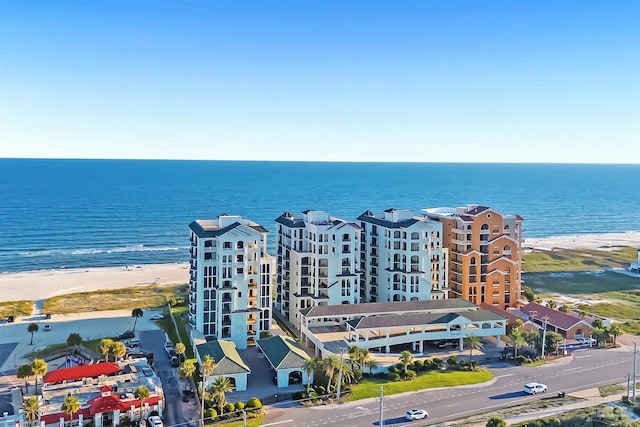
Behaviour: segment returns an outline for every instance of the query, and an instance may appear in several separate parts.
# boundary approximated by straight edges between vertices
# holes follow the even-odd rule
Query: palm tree
[[[232,391],[234,387],[232,383],[228,377],[218,376],[215,380],[210,390],[212,399],[218,403],[220,410],[220,414],[223,415],[224,405],[227,403],[226,398],[226,393]]]
[[[27,379],[32,376],[34,375],[33,372],[31,364],[22,364],[17,370],[16,375],[18,379],[24,379],[25,381],[25,393],[28,393],[28,384]]]
[[[179,369],[179,373],[180,377],[187,380],[192,377],[195,371],[195,365],[191,362],[183,362]],[[186,391],[186,387],[185,385],[185,389]]]
[[[318,368],[318,363],[316,359],[308,358],[304,361],[302,369],[305,373],[307,376],[307,396],[309,393],[312,375]]]
[[[349,355],[348,353],[350,363],[354,370],[354,372],[360,376],[362,375],[362,370],[364,362],[369,355],[369,349],[362,349],[356,346],[351,346],[349,350]]]
[[[115,341],[112,346],[111,351],[116,359],[116,360],[121,358],[125,356],[127,350],[125,344],[119,341]]]
[[[550,299],[548,300],[547,301],[547,307],[551,309],[555,309],[557,306],[556,302],[554,300]]]
[[[142,309],[138,308],[136,308],[132,310],[132,317],[136,318],[135,319],[134,324],[132,331],[133,332],[135,332],[136,325],[137,323],[137,319],[143,316],[143,312]]]
[[[205,396],[207,388],[208,377],[212,374],[214,370],[216,365],[214,359],[209,355],[205,355],[202,360],[201,366],[202,380],[202,393],[201,397],[202,401],[201,406],[201,413],[200,426],[204,426],[204,404]]]
[[[38,394],[38,376],[43,377],[47,372],[48,367],[45,361],[41,359],[36,359],[31,363],[31,367],[34,377],[35,375],[35,394]]]
[[[334,373],[336,369],[339,369],[340,364],[340,360],[334,354],[329,354],[323,359],[322,364],[325,373],[328,378],[327,393],[331,393],[330,388]]]
[[[369,370],[370,375],[372,374],[373,370],[378,368],[379,364],[378,361],[369,355],[369,356],[364,362],[364,366],[366,366]]]
[[[102,339],[100,342],[99,349],[101,354],[105,357],[105,361],[108,362],[109,360],[109,356],[111,353],[114,346],[114,340],[110,339]]]
[[[513,329],[510,335],[509,336],[510,341],[513,343],[514,347],[514,361],[517,356],[518,347],[526,343],[526,342],[520,330],[518,329]]]
[[[145,400],[149,398],[150,394],[150,393],[149,389],[145,386],[140,386],[135,389],[134,395],[136,399],[140,400],[141,414],[145,405]]]
[[[29,396],[24,399],[22,403],[22,407],[25,418],[28,421],[30,426],[34,426],[40,415],[39,404],[37,396]]]
[[[175,345],[175,346],[174,350],[180,361],[184,360],[184,356],[183,356],[186,350],[186,346],[183,343],[179,342]]]
[[[82,342],[82,338],[79,333],[71,333],[68,337],[66,342],[68,346],[72,346],[73,348],[73,354],[75,355],[79,346],[80,346]]]
[[[465,341],[465,345],[470,351],[469,364],[473,363],[472,362],[472,355],[474,350],[479,350],[483,348],[482,340],[479,336],[472,334],[470,334],[466,336]]]
[[[408,365],[412,363],[414,359],[414,357],[409,350],[405,350],[401,352],[399,359],[400,362],[403,366],[403,371],[406,376]]]
[[[33,334],[38,331],[39,327],[37,323],[30,323],[27,328],[29,333],[31,333],[31,338],[30,345],[34,344],[33,343]]]
[[[614,339],[613,343],[614,347],[616,346],[616,342],[617,336],[618,336],[622,335],[622,331],[620,325],[616,323],[613,323],[609,328],[609,333],[613,338]]]
[[[77,397],[68,395],[65,399],[62,406],[62,410],[68,415],[70,415],[70,426],[74,425],[73,424],[73,414],[79,411],[81,407],[80,403]]]

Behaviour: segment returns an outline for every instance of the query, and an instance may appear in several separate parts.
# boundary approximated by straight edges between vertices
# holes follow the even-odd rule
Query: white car
[[[163,423],[162,419],[158,416],[151,416],[147,419],[147,423],[148,427],[163,427]]]
[[[160,320],[164,318],[164,315],[160,314],[154,314],[149,317],[149,319],[155,321]]]
[[[411,421],[420,419],[424,419],[428,417],[428,415],[427,411],[420,409],[412,409],[408,411],[407,411],[404,418]]]
[[[596,339],[583,337],[584,338],[579,339],[580,342],[587,345],[592,346],[596,345],[597,341],[595,340]]]
[[[530,383],[525,384],[524,388],[524,392],[528,394],[534,395],[538,393],[543,393],[547,391],[547,386],[543,384],[534,382]]]

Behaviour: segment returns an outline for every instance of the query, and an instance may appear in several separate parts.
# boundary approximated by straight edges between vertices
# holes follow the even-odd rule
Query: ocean
[[[296,214],[308,209],[324,210],[335,216],[354,221],[365,210],[380,211],[389,208],[414,209],[445,206],[454,207],[474,203],[492,207],[502,213],[519,214],[524,218],[525,238],[633,231],[640,231],[640,165],[508,164],[264,162],[210,161],[97,160],[0,159],[0,273],[65,268],[85,268],[188,261],[189,223],[195,219],[211,219],[222,213],[236,214],[256,221],[269,230],[270,252],[275,253],[276,231],[275,219],[286,210]]]

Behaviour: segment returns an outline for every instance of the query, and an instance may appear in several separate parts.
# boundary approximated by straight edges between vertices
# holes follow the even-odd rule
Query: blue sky
[[[475,162],[640,163],[640,1],[553,1],[359,0],[65,1],[34,1],[0,0],[0,157],[131,158],[249,160]]]

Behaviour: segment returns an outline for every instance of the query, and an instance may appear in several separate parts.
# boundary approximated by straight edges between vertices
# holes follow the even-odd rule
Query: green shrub
[[[422,368],[424,364],[422,360],[415,360],[412,365],[412,369],[416,371],[420,371]]]
[[[409,379],[411,380],[415,378],[416,378],[417,374],[416,371],[409,369],[408,369],[405,374],[405,379]]]
[[[397,366],[393,365],[388,368],[388,372],[391,374],[395,374],[399,372],[401,372],[400,371]]]
[[[397,373],[389,373],[388,376],[388,380],[391,382],[395,382],[400,381],[401,378],[399,374]]]
[[[245,404],[242,402],[237,402],[235,405],[236,410],[243,410],[245,408]]]
[[[451,355],[447,360],[447,364],[450,366],[457,366],[458,364],[457,358],[456,355]]]
[[[442,363],[442,359],[435,357],[432,359],[432,363],[436,365],[440,365]]]
[[[208,418],[214,420],[217,418],[218,414],[215,408],[209,408],[206,413]]]
[[[246,404],[246,406],[247,408],[258,409],[262,408],[262,404],[260,400],[259,399],[254,397],[254,398],[249,399]]]
[[[527,357],[522,355],[518,355],[516,358],[516,362],[518,365],[522,365],[522,364],[526,363],[527,359]]]
[[[235,405],[232,403],[228,403],[224,405],[224,413],[228,413],[227,414],[235,411]]]

